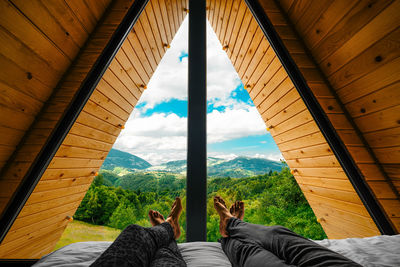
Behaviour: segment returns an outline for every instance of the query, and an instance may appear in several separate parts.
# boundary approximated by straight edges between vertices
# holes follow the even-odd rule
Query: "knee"
[[[127,232],[140,232],[144,231],[144,228],[141,226],[134,224],[132,224],[128,226],[122,231]]]

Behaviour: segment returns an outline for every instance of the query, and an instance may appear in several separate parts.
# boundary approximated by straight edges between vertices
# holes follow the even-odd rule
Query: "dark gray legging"
[[[154,266],[179,267],[187,266],[180,253],[175,240],[173,230],[170,224],[166,222],[150,228],[146,228],[136,225],[131,225],[124,229],[114,242],[110,245],[91,266],[108,266],[122,267],[131,266],[137,267],[144,266]]]
[[[221,239],[222,248],[234,267],[283,266],[361,266],[347,258],[298,235],[282,226],[264,226],[247,223],[235,218],[231,218],[228,223],[227,228],[230,237]],[[146,228],[136,225],[131,225],[126,228],[111,245],[91,266],[113,266],[117,267],[134,266],[186,266],[175,241],[172,226],[168,223],[163,223],[157,226]]]
[[[239,266],[249,267],[268,266],[361,266],[356,263],[339,254],[319,245],[312,241],[296,234],[285,227],[279,226],[263,226],[244,222],[236,218],[231,218],[228,223],[227,228],[229,237],[221,240],[222,247],[225,253],[234,267]]]

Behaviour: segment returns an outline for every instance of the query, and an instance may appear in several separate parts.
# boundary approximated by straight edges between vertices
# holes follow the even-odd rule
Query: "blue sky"
[[[142,96],[113,147],[141,157],[155,165],[173,160],[186,159],[187,108],[187,19],[185,19],[168,50],[161,61]],[[207,28],[207,97],[207,126],[208,156],[231,159],[239,156],[262,157],[277,160],[282,158],[281,154],[271,136],[266,130],[264,122],[250,99],[230,61],[209,24]]]

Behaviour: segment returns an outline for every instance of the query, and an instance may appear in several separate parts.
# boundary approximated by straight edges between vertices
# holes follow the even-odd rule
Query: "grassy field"
[[[108,227],[104,226],[99,226],[75,220],[73,222],[69,223],[60,240],[56,245],[55,250],[66,245],[77,242],[88,241],[114,241],[121,231],[121,230]]]

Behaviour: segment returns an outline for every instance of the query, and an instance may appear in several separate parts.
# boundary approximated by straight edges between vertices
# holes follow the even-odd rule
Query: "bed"
[[[341,254],[364,266],[400,266],[400,235],[390,236],[383,235],[366,238],[352,238],[336,240],[327,239],[315,242]],[[89,266],[112,242],[79,242],[68,245],[53,252],[43,257],[33,266],[37,267],[54,266],[70,267]],[[178,244],[183,257],[189,267],[204,267],[213,266],[230,267],[231,265],[221,248],[220,244],[215,242],[190,242],[186,243]]]

